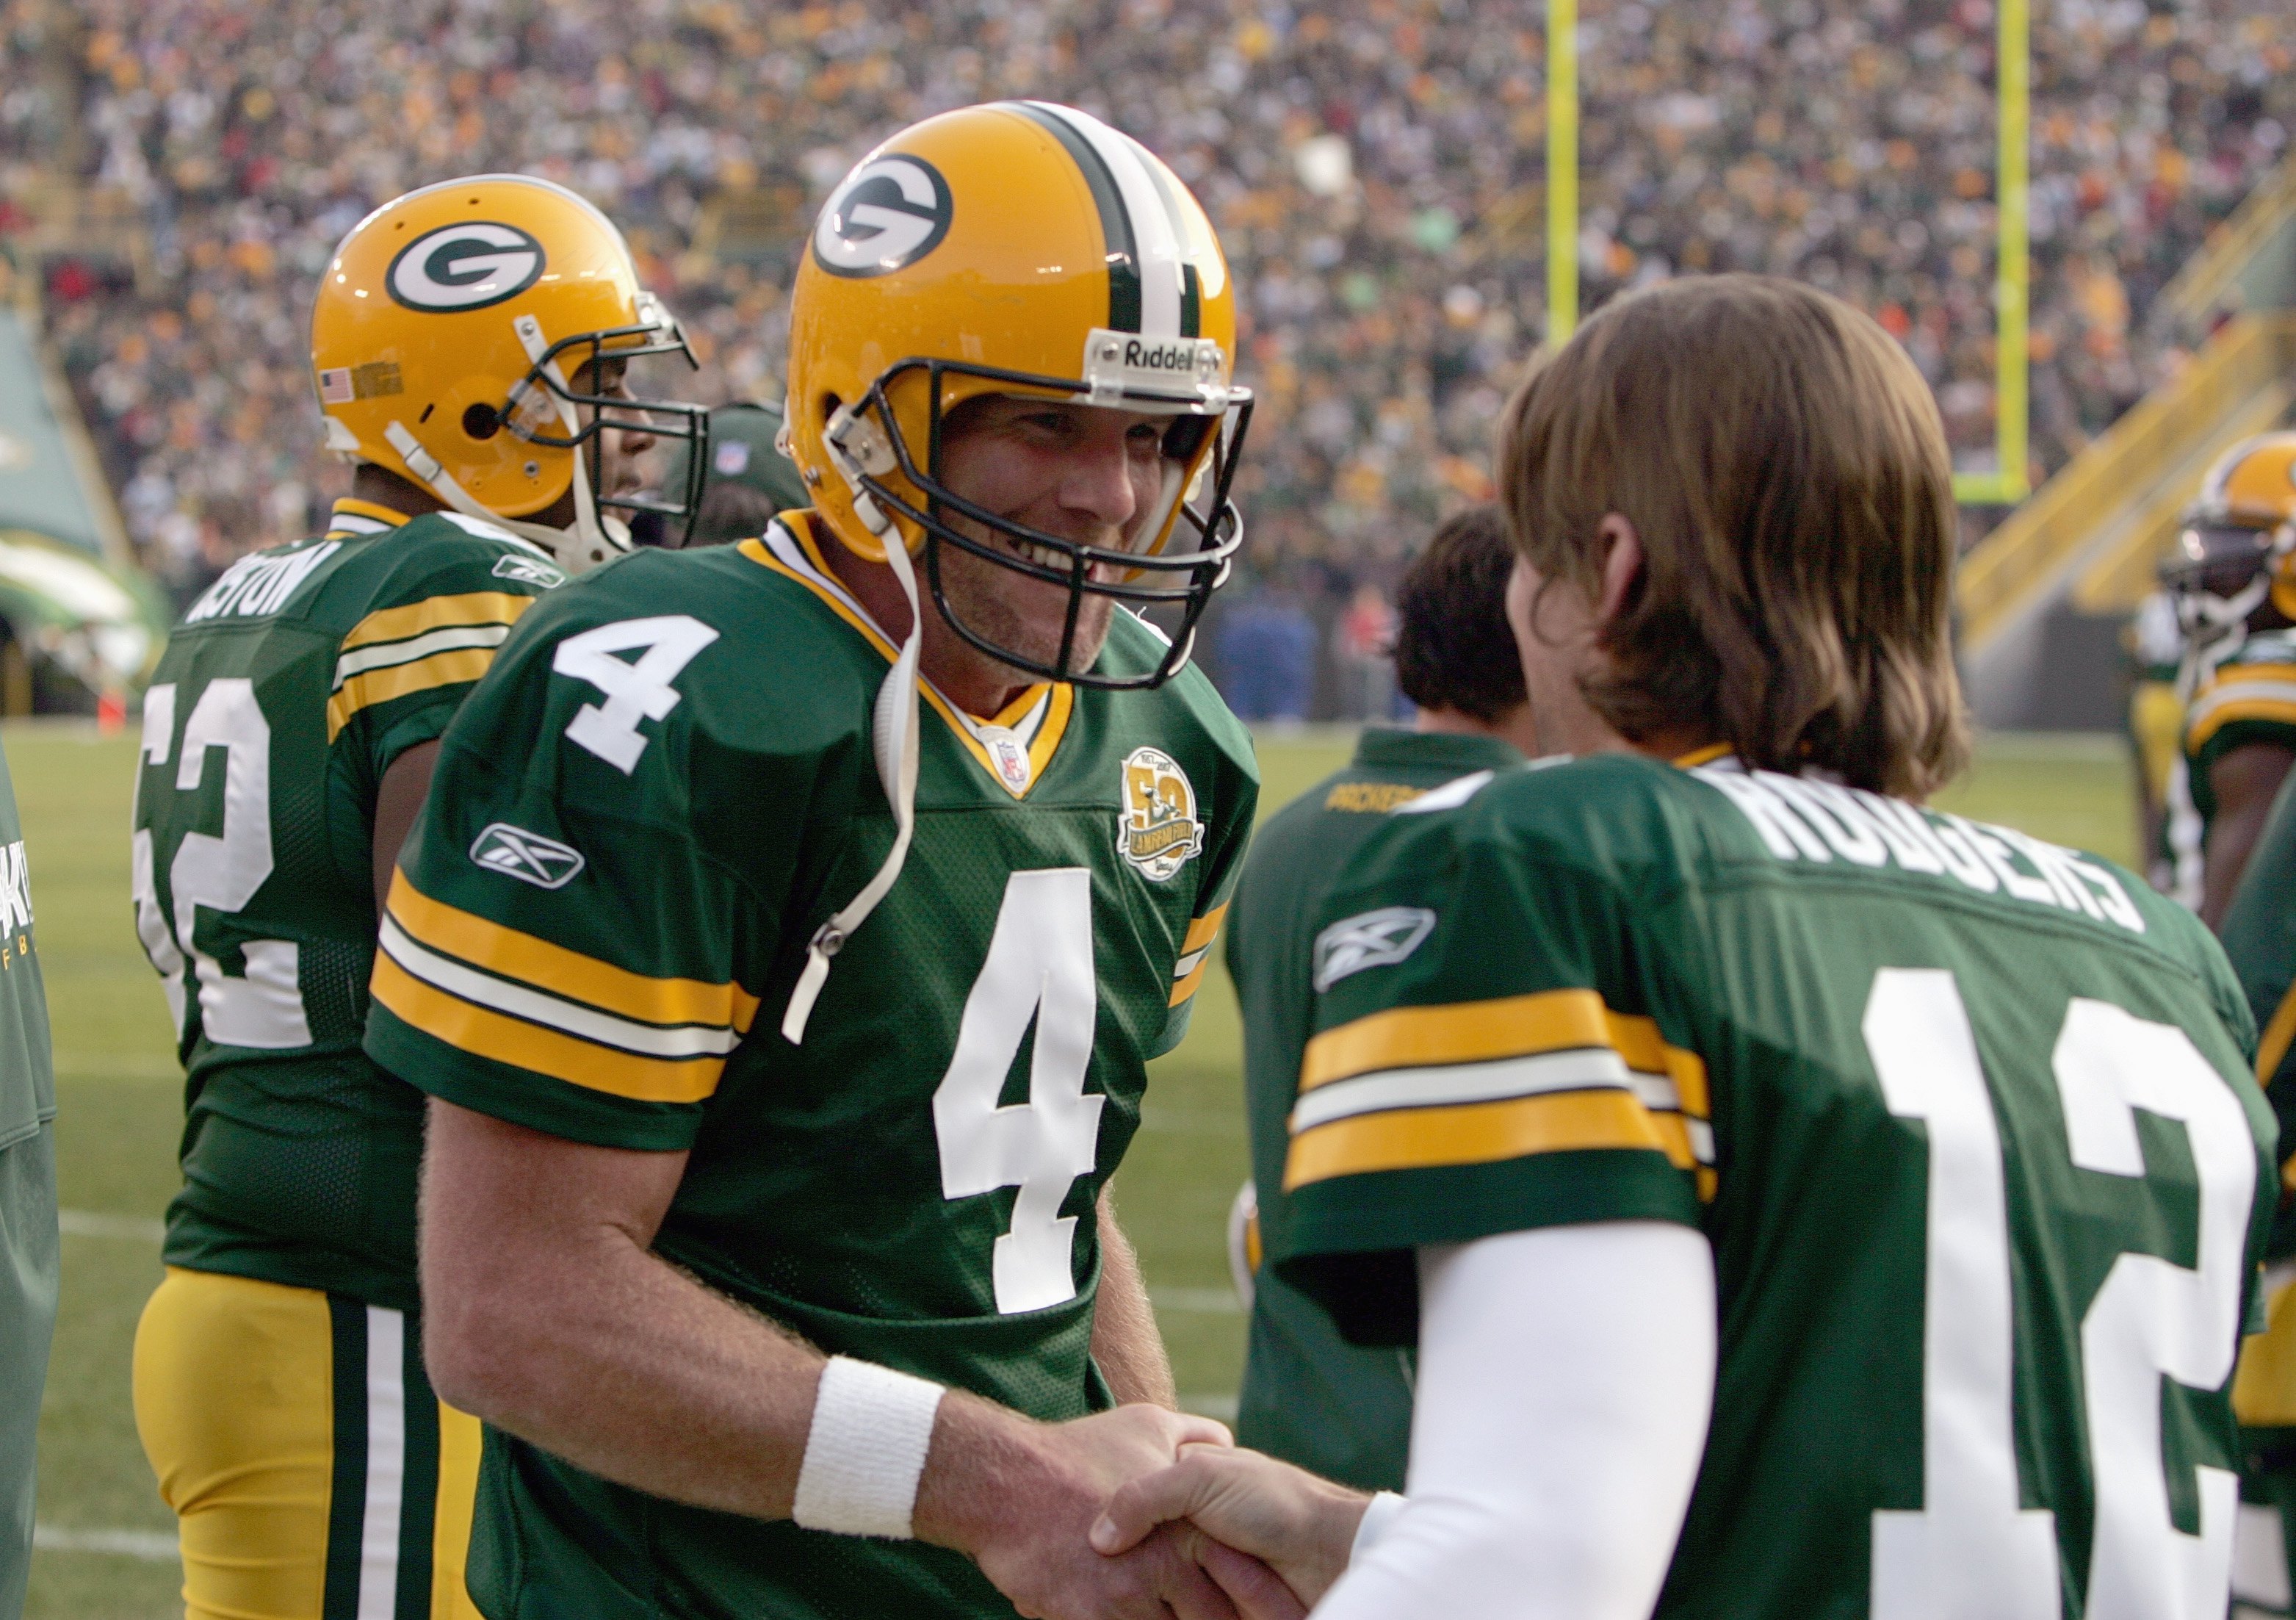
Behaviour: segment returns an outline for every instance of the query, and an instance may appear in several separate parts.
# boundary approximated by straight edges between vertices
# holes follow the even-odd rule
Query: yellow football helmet
[[[312,315],[312,359],[329,448],[400,474],[431,490],[452,510],[496,523],[542,544],[576,572],[629,548],[627,526],[603,508],[658,514],[666,523],[691,524],[706,466],[707,415],[701,407],[607,391],[608,363],[666,353],[694,360],[678,324],[643,289],[621,234],[594,206],[566,188],[530,176],[485,175],[425,186],[378,208],[344,237],[324,271]],[[607,429],[686,442],[684,489],[628,495],[602,488],[602,456],[584,446]],[[572,489],[575,522],[565,529],[524,521],[560,502]],[[569,380],[587,375],[585,392]]]
[[[2226,452],[2209,471],[2200,497],[2186,513],[2174,550],[2160,569],[2162,583],[2172,594],[2187,645],[2187,676],[2200,664],[2214,663],[2236,648],[2267,604],[2283,619],[2296,623],[2296,432],[2281,432],[2248,439]]]
[[[909,127],[868,153],[838,186],[822,210],[792,288],[786,447],[808,483],[822,523],[857,555],[882,562],[891,543],[922,554],[941,613],[965,640],[1007,663],[1051,678],[1114,687],[1159,684],[1186,662],[1201,612],[1228,571],[1242,527],[1229,494],[1252,399],[1232,382],[1235,328],[1234,288],[1209,220],[1181,179],[1137,143],[1085,113],[1046,103],[1006,102],[953,111]],[[1038,397],[1168,416],[1162,495],[1119,551],[1080,544],[1005,521],[952,493],[941,480],[942,423],[954,407],[985,393]],[[1087,595],[1178,608],[1170,653],[1150,676],[1117,678],[1071,667],[1070,641],[1047,663],[999,645],[956,615],[941,588],[939,547],[944,544],[1070,590],[1074,605]],[[960,531],[949,513],[1033,549],[1027,558]]]

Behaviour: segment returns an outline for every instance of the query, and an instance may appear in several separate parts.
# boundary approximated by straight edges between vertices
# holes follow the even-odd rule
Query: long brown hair
[[[1608,305],[1518,387],[1502,423],[1495,461],[1512,539],[1542,577],[1599,591],[1598,527],[1613,512],[1635,525],[1645,555],[1644,578],[1601,636],[1611,668],[1581,681],[1594,711],[1629,741],[1665,732],[1702,729],[1751,765],[1790,771],[1816,765],[1855,785],[1918,799],[1944,784],[1965,763],[1969,740],[1950,646],[1949,595],[1956,530],[1948,448],[1932,397],[1908,358],[1874,320],[1839,300],[1781,278],[1733,275],[1674,280]]]

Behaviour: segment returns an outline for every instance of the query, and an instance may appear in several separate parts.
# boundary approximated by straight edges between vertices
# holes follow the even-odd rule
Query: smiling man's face
[[[1008,522],[1078,543],[1114,550],[1132,549],[1160,503],[1167,463],[1162,446],[1169,417],[1037,399],[986,395],[953,409],[945,426],[940,480],[951,492]],[[1070,598],[1066,586],[1022,575],[946,544],[939,550],[942,587],[951,611],[967,628],[1029,658],[1048,664],[1058,658]],[[1068,668],[1090,667],[1106,637],[1114,603],[1094,594],[1081,603]],[[943,521],[982,545],[1055,568],[1066,568],[1066,557],[1036,551],[951,511]],[[1114,571],[1101,564],[1090,577],[1105,582]]]

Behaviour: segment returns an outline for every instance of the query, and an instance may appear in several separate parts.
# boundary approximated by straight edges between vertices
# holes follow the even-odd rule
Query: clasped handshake
[[[1003,1476],[1044,1483],[972,1508],[984,1534],[966,1539],[982,1571],[1030,1620],[1300,1620],[1344,1571],[1369,1498],[1253,1451],[1237,1448],[1222,1424],[1145,1404],[1131,1404],[1070,1423],[1038,1427],[1028,1442],[1039,1455]]]

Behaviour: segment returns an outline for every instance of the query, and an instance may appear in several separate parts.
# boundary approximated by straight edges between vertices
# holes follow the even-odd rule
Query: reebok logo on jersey
[[[470,857],[480,867],[547,889],[562,888],[585,868],[585,856],[569,845],[504,823],[488,825],[471,847]]]
[[[1316,939],[1313,956],[1313,986],[1319,994],[1348,976],[1371,968],[1396,965],[1409,958],[1429,935],[1438,920],[1435,912],[1420,907],[1387,907],[1346,918],[1325,928]]]
[[[562,571],[544,560],[514,555],[507,555],[497,560],[491,571],[493,576],[535,585],[543,588],[553,588],[564,582],[567,577]]]

